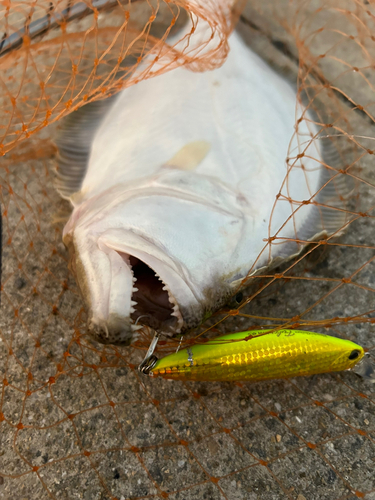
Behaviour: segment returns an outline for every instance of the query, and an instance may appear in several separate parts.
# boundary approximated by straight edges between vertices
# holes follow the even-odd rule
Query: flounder
[[[296,131],[296,119],[304,110],[297,102],[295,90],[248,47],[235,31],[229,39],[230,52],[221,68],[201,73],[180,67],[155,78],[144,80],[109,99],[92,103],[71,114],[64,123],[58,140],[59,158],[58,190],[74,207],[62,237],[70,252],[72,267],[88,310],[88,330],[101,343],[129,344],[137,329],[145,324],[162,331],[179,332],[196,326],[213,311],[224,305],[249,272],[253,273],[297,254],[305,245],[292,240],[310,241],[319,235],[335,233],[345,222],[345,213],[339,209],[346,194],[346,186],[333,178],[340,163],[336,152],[329,139],[310,141],[319,133],[312,120],[301,120]]]

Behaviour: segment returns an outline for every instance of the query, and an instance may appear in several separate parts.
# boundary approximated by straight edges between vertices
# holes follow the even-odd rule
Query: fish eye
[[[353,360],[357,359],[360,354],[360,351],[358,350],[353,350],[350,354],[348,358],[349,360]]]
[[[238,292],[237,294],[231,297],[227,304],[230,308],[237,308],[242,301],[244,296],[242,292]]]

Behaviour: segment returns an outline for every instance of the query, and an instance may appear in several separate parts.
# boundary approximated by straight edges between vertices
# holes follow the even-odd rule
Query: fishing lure
[[[241,332],[222,336],[202,344],[189,347],[158,360],[152,353],[158,340],[154,340],[144,361],[140,367],[140,371],[152,377],[180,380],[211,381],[253,381],[300,376],[307,376],[320,373],[335,372],[352,369],[364,358],[365,354],[362,347],[350,341],[336,338],[328,335],[296,330],[259,330]],[[374,368],[369,366],[367,360],[358,373],[365,378],[374,378]]]

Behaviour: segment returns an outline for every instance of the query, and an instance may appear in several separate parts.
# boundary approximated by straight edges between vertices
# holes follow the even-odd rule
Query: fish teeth
[[[173,308],[173,314],[179,314],[181,317],[180,311],[179,313],[179,309],[176,303],[174,303]]]
[[[176,301],[173,296],[168,286],[163,282],[164,285],[162,289],[165,291],[167,291],[169,298],[170,302],[174,305],[176,304]]]
[[[163,284],[162,289],[168,293],[168,299],[172,306],[172,310],[171,315],[177,319],[177,323],[176,332],[179,333],[184,323],[183,318],[176,300],[172,294],[169,288],[159,275],[154,271],[155,275],[159,281]],[[135,311],[134,306],[136,306],[137,302],[131,299],[130,306],[131,304],[130,313],[131,315]],[[133,273],[133,284],[132,294],[140,290],[134,285],[137,280]],[[140,325],[135,325],[132,321],[131,327],[134,332],[139,329],[143,327]],[[132,274],[133,272],[131,268]]]
[[[164,291],[167,291],[168,295],[169,302],[172,304],[173,312],[172,310],[171,316],[176,317],[177,321],[177,326],[176,330],[178,334],[179,333],[183,325],[183,318],[176,300],[172,294],[170,290],[167,285],[163,282],[164,285],[163,288]]]
[[[177,304],[175,304],[173,308],[173,313],[172,311],[171,316],[173,316],[177,318],[177,326],[176,330],[178,334],[179,333],[183,325],[183,318]]]
[[[108,328],[106,324],[104,324],[104,330],[106,334],[106,338],[109,338],[109,333]]]
[[[130,324],[132,332],[137,332],[144,327],[141,326],[143,325],[140,325]],[[139,334],[135,334],[137,335],[133,336],[133,341],[136,341],[140,336]]]

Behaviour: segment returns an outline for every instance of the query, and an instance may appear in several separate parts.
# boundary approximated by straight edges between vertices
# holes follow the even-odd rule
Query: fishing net
[[[43,498],[125,499],[129,498],[326,499],[374,498],[375,389],[350,373],[259,383],[187,383],[148,379],[136,370],[152,338],[146,329],[137,343],[127,348],[99,345],[86,336],[84,307],[74,280],[68,269],[68,254],[62,243],[62,231],[71,206],[59,197],[53,187],[56,149],[53,139],[59,120],[84,104],[111,95],[125,87],[185,64],[193,71],[211,70],[223,64],[228,50],[227,39],[235,23],[248,44],[284,77],[297,84],[299,99],[309,107],[321,133],[309,141],[330,138],[343,163],[336,176],[351,180],[351,195],[345,201],[345,230],[308,244],[297,258],[272,271],[248,277],[249,293],[239,307],[222,309],[183,343],[198,341],[202,336],[266,326],[304,328],[353,340],[371,351],[374,347],[375,299],[373,223],[374,189],[374,162],[375,7],[368,0],[312,1],[254,0],[246,4],[223,1],[156,0],[152,1],[2,1],[0,8],[0,198],[2,213],[2,266],[0,332],[1,397],[0,402],[0,498]],[[170,32],[178,33],[190,18],[191,29],[174,48],[165,41]],[[158,353],[174,351],[180,339],[161,340]],[[193,41],[198,23],[206,25],[206,38]],[[296,110],[296,126],[308,118]],[[264,245],[277,245],[277,232]],[[297,153],[303,158],[304,144]]]

